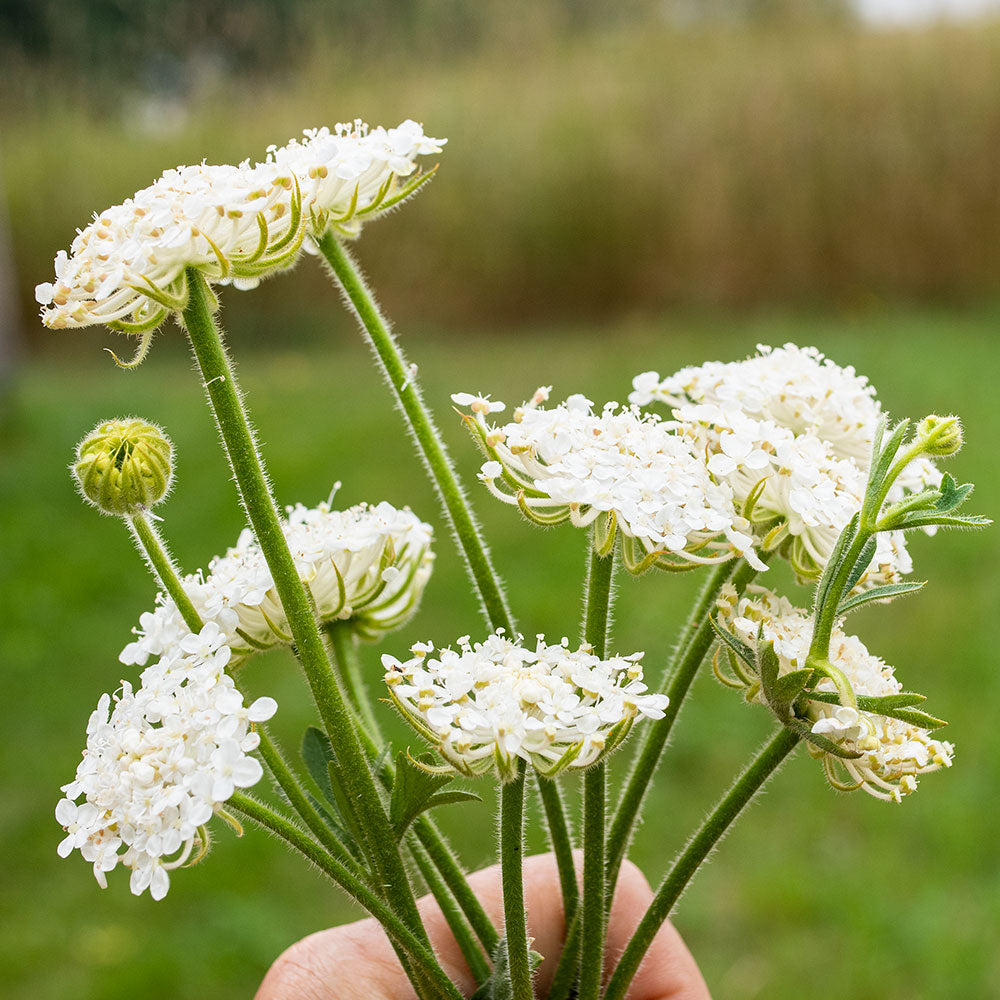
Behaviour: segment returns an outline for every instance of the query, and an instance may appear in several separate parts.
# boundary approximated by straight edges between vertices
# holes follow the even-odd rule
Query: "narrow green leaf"
[[[844,759],[859,759],[863,754],[845,750],[834,742],[819,734],[813,733],[810,726],[805,722],[793,716],[784,723],[810,743],[829,754]]]
[[[752,649],[717,623],[717,616],[711,616],[709,620],[712,628],[718,638],[724,643],[745,663],[752,668],[755,668],[756,657]]]
[[[301,754],[308,771],[329,802],[333,803],[334,799],[328,766],[333,757],[329,741],[326,735],[316,727],[311,726],[306,729],[303,739]]]
[[[844,590],[844,594],[849,594],[854,588],[869,566],[875,554],[877,544],[875,536],[871,536],[865,544],[857,560],[848,577]]]
[[[458,790],[440,791],[454,779],[454,774],[444,774],[425,770],[418,762],[414,762],[405,752],[399,751],[396,760],[397,767],[390,800],[389,817],[396,837],[401,838],[414,819],[423,812],[434,807],[460,802],[481,801],[480,796],[470,791]]]
[[[912,581],[902,583],[879,586],[849,597],[842,601],[837,610],[837,615],[844,615],[870,602],[886,600],[918,591],[926,585],[926,581]]]
[[[777,678],[772,688],[773,697],[786,709],[798,697],[814,672],[811,668],[803,668],[786,674]]]

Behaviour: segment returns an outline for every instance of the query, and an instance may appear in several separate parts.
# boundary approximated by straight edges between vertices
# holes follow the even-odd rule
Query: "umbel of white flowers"
[[[826,738],[855,757],[838,756],[810,743],[810,753],[822,760],[828,780],[836,789],[846,791],[862,788],[877,798],[898,801],[916,789],[918,776],[952,765],[954,749],[950,742],[937,740],[929,727],[944,724],[913,707],[924,700],[919,694],[906,697],[892,667],[870,653],[858,638],[845,634],[838,624],[832,631],[829,661],[842,671],[858,699],[858,707],[838,704],[833,682],[825,677],[811,694],[805,694],[812,733]],[[779,677],[805,668],[813,633],[813,616],[767,590],[750,587],[750,593],[740,598],[729,584],[723,590],[717,603],[718,625],[754,651],[761,642],[771,643],[779,664]],[[748,700],[764,704],[760,680],[747,662],[732,654],[729,647],[721,644],[715,655],[715,674],[727,685],[745,689]]]
[[[512,422],[500,426],[487,423],[487,415],[504,410],[506,404],[466,393],[453,394],[452,401],[472,409],[465,421],[487,456],[479,477],[495,497],[518,508],[535,523],[553,524],[566,520],[581,528],[595,523],[595,546],[609,551],[620,531],[624,563],[635,573],[656,565],[666,568],[689,568],[694,564],[723,562],[740,554],[761,571],[766,568],[754,552],[748,523],[737,509],[731,485],[714,481],[699,448],[670,421],[611,403],[595,414],[592,401],[576,393],[557,406],[545,408],[549,388],[540,388],[530,402],[515,410]]]
[[[418,172],[416,157],[439,153],[447,140],[424,136],[421,125],[407,120],[395,128],[371,128],[359,120],[334,127],[309,130],[283,147],[270,147],[264,163],[180,166],[167,171],[151,185],[98,214],[54,260],[55,280],[35,287],[43,324],[56,330],[102,324],[133,334],[149,331],[187,303],[185,268],[198,268],[208,281],[247,289],[294,262],[307,236],[317,238],[332,228],[342,236],[357,237],[364,222],[398,205],[431,175]]]
[[[639,663],[643,653],[600,659],[585,645],[572,652],[566,640],[549,646],[540,635],[533,650],[503,635],[501,630],[481,643],[471,644],[468,635],[457,640],[458,649],[445,648],[434,657],[432,643],[411,646],[412,658],[403,662],[387,654],[382,657],[389,694],[406,720],[437,750],[450,767],[470,777],[496,769],[503,781],[515,777],[519,758],[528,762],[549,778],[568,767],[584,768],[594,764],[622,742],[637,717],[662,718],[669,699],[663,694],[648,694]]]
[[[342,511],[331,510],[327,502],[310,509],[300,505],[288,508],[282,526],[301,579],[310,592],[321,621],[349,620],[359,637],[374,640],[405,623],[416,610],[433,566],[432,529],[407,509],[399,510],[385,502],[372,506],[361,504]],[[249,529],[242,532],[236,546],[209,564],[209,573],[188,575],[181,583],[203,621],[215,622],[233,653],[230,669],[239,666],[253,651],[291,642],[290,629],[263,553]],[[149,657],[159,655],[175,647],[189,631],[172,599],[159,593],[155,611],[142,613],[135,640],[124,648],[119,659],[126,664],[145,664]]]
[[[217,624],[209,622],[197,636],[190,633],[143,672],[138,690],[125,680],[113,698],[103,694],[87,725],[87,745],[73,781],[63,787],[64,796],[54,814],[67,833],[58,850],[63,858],[76,849],[92,864],[97,883],[106,888],[106,874],[120,864],[131,870],[130,890],[138,896],[148,888],[154,900],[163,898],[169,887],[169,871],[190,862],[193,850],[202,855],[208,848],[207,824],[237,788],[249,788],[262,778],[262,766],[250,753],[259,745],[260,736],[249,728],[251,723],[268,720],[278,708],[273,698],[259,698],[247,707],[226,670],[231,653]]]
[[[662,380],[653,370],[636,376],[629,399],[634,404],[666,403],[695,448],[708,457],[708,468],[715,480],[730,487],[739,506],[753,497],[751,518],[764,547],[786,556],[802,581],[818,578],[843,528],[860,507],[867,483],[873,436],[882,412],[873,387],[851,367],[840,368],[814,348],[787,344],[781,349],[758,345],[758,356],[732,363],[713,362],[683,369]],[[880,533],[871,566],[860,582],[863,587],[893,582],[913,569],[902,531]],[[941,472],[922,455],[909,463],[889,492],[888,503],[941,484]]]

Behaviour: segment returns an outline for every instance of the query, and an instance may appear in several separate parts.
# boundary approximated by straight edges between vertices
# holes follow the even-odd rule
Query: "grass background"
[[[121,527],[79,504],[63,466],[84,430],[112,414],[136,413],[164,424],[177,446],[178,480],[162,526],[184,568],[202,566],[236,537],[242,522],[206,406],[175,328],[161,334],[148,361],[134,373],[120,373],[97,351],[112,335],[81,331],[61,354],[30,363],[6,404],[0,440],[4,626],[0,633],[6,699],[1,829],[6,864],[0,897],[0,975],[11,998],[246,997],[279,951],[300,936],[351,915],[339,895],[277,845],[252,830],[239,842],[221,826],[211,856],[197,868],[177,873],[165,902],[132,898],[120,871],[102,893],[79,858],[61,862],[54,853],[61,834],[51,814],[61,784],[73,775],[87,715],[99,696],[129,673],[115,657],[154,591]],[[930,576],[931,587],[902,603],[859,613],[852,623],[871,649],[896,665],[906,685],[928,693],[930,709],[950,720],[958,761],[950,773],[933,775],[900,807],[829,791],[816,764],[800,751],[684,897],[677,919],[717,997],[921,997],[990,996],[1000,991],[1000,965],[994,945],[1000,924],[1000,883],[995,842],[999,744],[991,709],[999,694],[993,637],[997,600],[997,533],[992,531],[913,540],[917,574]],[[979,484],[977,510],[995,511],[998,482],[994,448],[1000,429],[989,368],[999,311],[984,307],[962,312],[887,310],[860,321],[785,313],[743,318],[691,314],[612,326],[539,329],[535,337],[403,335],[461,467],[470,477],[479,463],[448,405],[449,392],[473,388],[517,403],[542,382],[600,400],[624,397],[635,371],[745,355],[760,341],[812,343],[870,376],[894,415],[960,411],[970,442],[953,464],[956,474]],[[443,642],[483,628],[420,467],[357,337],[331,290],[315,328],[285,331],[264,350],[230,335],[281,502],[316,502],[340,479],[343,504],[366,499],[406,503],[439,526],[437,567],[418,617],[383,647],[398,654],[419,638]],[[706,676],[698,680],[660,774],[633,855],[655,881],[691,827],[770,728],[767,718]],[[567,527],[538,530],[472,490],[523,630],[558,636],[577,629],[585,536]],[[614,649],[644,649],[654,677],[697,581],[654,574],[620,583]],[[273,725],[287,746],[295,746],[312,715],[293,660],[278,652],[247,667],[253,690],[275,694],[281,707]],[[471,868],[490,862],[493,855],[489,802],[438,814]],[[536,850],[543,846],[535,807],[531,833]],[[367,651],[376,682],[378,650]]]

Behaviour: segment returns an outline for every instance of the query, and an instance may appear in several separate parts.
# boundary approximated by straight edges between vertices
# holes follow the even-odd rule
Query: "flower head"
[[[432,529],[407,509],[398,510],[388,503],[355,506],[345,511],[334,511],[325,502],[312,509],[299,505],[288,508],[283,528],[301,579],[308,588],[322,621],[349,620],[362,638],[375,639],[404,623],[415,611],[433,566]],[[191,574],[182,583],[203,620],[216,623],[233,651],[233,667],[257,650],[290,641],[290,629],[263,553],[249,530],[243,531],[235,547],[209,564],[208,574]],[[179,643],[189,633],[172,599],[160,594],[155,611],[142,614],[136,640],[122,650],[121,662],[142,664]]]
[[[415,644],[412,658],[403,662],[385,654],[382,659],[391,698],[410,724],[435,747],[448,764],[465,775],[477,775],[496,768],[504,781],[515,775],[518,758],[530,762],[542,773],[550,776],[568,767],[584,768],[596,762],[623,740],[637,715],[660,719],[668,702],[665,695],[647,694],[639,663],[642,653],[599,659],[586,645],[573,652],[564,644],[548,646],[540,635],[533,651],[499,633],[473,645],[466,636],[458,640],[458,650],[444,649],[435,658],[431,644]]]
[[[833,682],[826,677],[815,686],[816,698],[808,698],[806,713],[813,733],[833,741],[843,750],[860,755],[854,759],[840,757],[810,744],[812,755],[822,760],[829,782],[841,791],[859,788],[880,799],[897,801],[917,788],[917,776],[952,765],[954,749],[951,743],[934,738],[932,731],[914,721],[921,713],[885,706],[886,715],[875,710],[879,700],[899,695],[903,690],[891,667],[868,651],[858,638],[848,635],[838,626],[833,629],[828,660],[843,673],[858,698],[859,708],[835,703]],[[753,651],[761,641],[771,643],[779,663],[779,676],[805,668],[813,632],[812,616],[769,591],[755,588],[741,599],[731,587],[724,589],[717,606],[719,625]],[[730,675],[723,663],[728,648],[720,645],[715,660],[716,673],[726,684],[746,688],[748,700],[762,702],[761,684],[749,665],[729,656]],[[923,699],[916,695],[910,705]],[[925,716],[928,723],[937,721]]]
[[[708,467],[717,481],[731,486],[739,506],[752,506],[749,516],[769,547],[787,557],[802,580],[818,578],[843,528],[860,508],[867,484],[873,437],[882,412],[871,385],[851,367],[841,368],[814,349],[788,344],[781,348],[758,347],[759,355],[733,363],[712,362],[682,370],[662,380],[655,371],[635,377],[630,400],[639,406],[655,401],[667,403],[695,446],[708,455]],[[893,582],[913,568],[901,531],[878,535],[876,553],[860,586]],[[889,501],[939,484],[942,476],[932,463],[922,456],[909,465],[892,489]]]
[[[636,572],[654,565],[673,567],[724,561],[739,553],[763,570],[764,566],[754,554],[747,524],[736,509],[732,487],[713,481],[699,448],[678,431],[677,423],[610,402],[597,414],[591,401],[578,394],[552,408],[541,407],[548,394],[545,389],[513,413],[513,422],[498,427],[487,424],[486,415],[504,405],[467,394],[454,394],[452,400],[473,410],[467,421],[488,458],[479,476],[494,496],[519,508],[537,523],[553,524],[567,519],[580,528],[598,522],[594,534],[610,543],[620,529],[626,564]]]
[[[131,870],[130,890],[138,896],[148,888],[154,900],[163,898],[169,887],[169,871],[186,863],[196,844],[208,847],[205,825],[237,788],[252,787],[262,776],[261,764],[250,754],[260,742],[250,724],[271,718],[277,707],[272,698],[259,698],[248,707],[225,670],[229,657],[217,626],[208,623],[187,651],[175,647],[143,672],[138,690],[125,681],[116,696],[103,695],[88,722],[86,749],[73,781],[62,787],[65,797],[56,806],[56,817],[67,833],[57,852],[65,858],[76,848],[92,866],[99,885],[106,887],[106,874],[120,863]]]
[[[293,261],[304,235],[300,199],[294,175],[272,163],[251,166],[247,161],[239,166],[201,164],[174,168],[124,202],[95,215],[94,220],[76,235],[68,254],[61,250],[55,260],[55,280],[35,287],[44,325],[54,329],[104,324],[137,334],[157,326],[170,311],[182,309],[187,299],[185,268],[198,268],[209,281],[230,282],[241,288],[254,287],[264,275]]]
[[[327,127],[305,130],[303,140],[293,139],[282,148],[269,147],[268,160],[298,177],[303,197],[303,209],[310,222],[312,234],[317,238],[331,228],[341,236],[357,237],[364,222],[396,206],[415,191],[430,175],[417,171],[417,156],[440,153],[447,140],[425,136],[421,125],[409,119],[395,128],[370,127],[357,118],[354,122],[337,124],[332,131]]]

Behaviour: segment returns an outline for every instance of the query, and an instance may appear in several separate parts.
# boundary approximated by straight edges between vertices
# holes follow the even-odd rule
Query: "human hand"
[[[367,919],[316,933],[287,948],[270,969],[254,1000],[414,1000],[416,995],[379,923],[373,919]],[[524,860],[524,883],[529,935],[534,937],[532,948],[545,956],[535,975],[536,990],[543,998],[547,993],[560,956],[566,931],[557,869],[553,855],[539,855]],[[660,929],[631,985],[627,1000],[710,1000],[708,989],[686,945],[668,921]],[[606,946],[609,967],[621,953],[652,898],[650,886],[638,868],[627,862],[622,868],[610,913]],[[476,984],[434,899],[428,896],[418,902],[422,917],[442,967],[466,997],[474,991]],[[468,881],[496,926],[501,927],[503,909],[499,865],[470,874]]]

